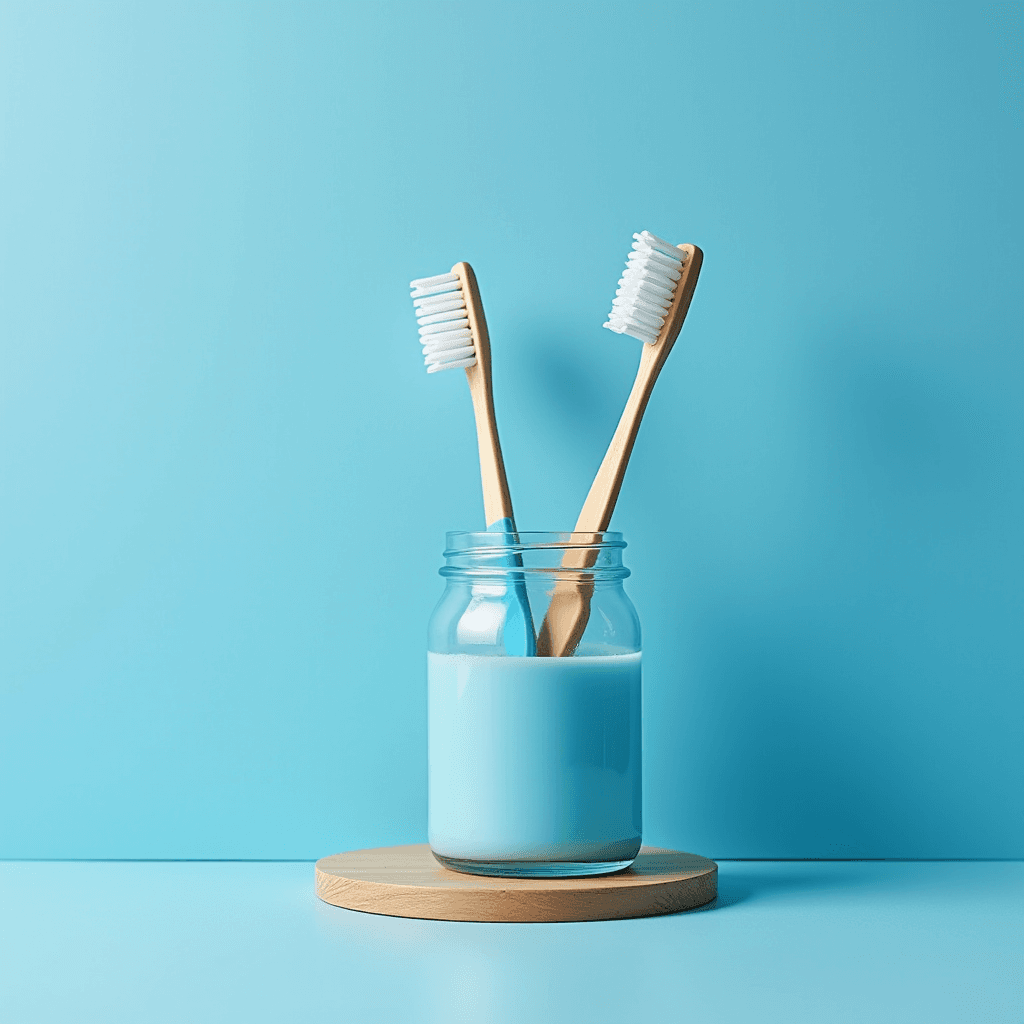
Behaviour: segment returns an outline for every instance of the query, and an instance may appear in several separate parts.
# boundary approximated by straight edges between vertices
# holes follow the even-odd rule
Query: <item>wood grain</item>
[[[671,305],[655,345],[643,343],[639,368],[623,413],[579,516],[573,533],[583,535],[575,539],[583,544],[597,541],[592,535],[608,529],[643,416],[657,379],[683,325],[701,269],[703,252],[691,243],[676,246],[688,254]],[[588,622],[593,587],[585,573],[573,578],[572,572],[590,569],[596,560],[596,550],[584,547],[567,549],[561,565],[567,576],[556,583],[549,608],[537,638],[537,656],[571,656],[579,643]]]
[[[452,272],[458,276],[465,300],[470,329],[473,334],[476,364],[466,369],[475,417],[486,525],[490,525],[502,519],[514,520],[512,505],[498,434],[493,401],[489,336],[478,286],[474,271],[468,263],[462,262],[452,267]]]
[[[613,875],[588,878],[554,879],[517,879],[476,876],[448,870],[435,861],[428,844],[353,851],[323,858],[316,865],[316,894],[322,901],[348,909],[391,916],[458,921],[526,922],[587,921],[651,916],[678,912],[706,904],[717,896],[717,864],[705,858],[684,852],[644,847],[631,868]]]

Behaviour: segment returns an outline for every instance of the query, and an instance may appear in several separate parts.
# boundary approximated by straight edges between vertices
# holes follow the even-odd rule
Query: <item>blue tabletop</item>
[[[7,1024],[86,1022],[365,1021],[606,1021],[640,1018],[727,1022],[1015,1022],[1024,1020],[1023,949],[1024,865],[1017,863],[720,862],[720,898],[708,908],[662,918],[575,924],[463,924],[390,918],[345,911],[319,902],[313,895],[313,865],[308,863],[0,862],[0,1019]]]

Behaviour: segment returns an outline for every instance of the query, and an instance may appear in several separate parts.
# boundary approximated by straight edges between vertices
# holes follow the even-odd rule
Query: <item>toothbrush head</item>
[[[431,373],[446,369],[467,368],[476,365],[478,352],[473,329],[474,311],[467,309],[467,298],[458,269],[469,266],[461,263],[448,273],[412,281],[410,285],[427,372]]]
[[[656,344],[668,320],[671,329],[673,318],[673,306],[677,304],[679,285],[687,261],[692,259],[694,246],[677,247],[646,231],[633,234],[634,241],[625,271],[620,280],[608,319],[602,326],[617,333],[629,335],[650,345]]]

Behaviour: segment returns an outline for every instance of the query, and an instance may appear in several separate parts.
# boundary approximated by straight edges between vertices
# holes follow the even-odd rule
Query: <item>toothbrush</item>
[[[448,273],[412,281],[410,286],[428,373],[464,367],[471,395],[477,435],[485,517],[488,532],[508,536],[512,543],[518,543],[513,511],[497,429],[493,402],[489,337],[482,303],[474,271],[468,263],[460,262]],[[521,645],[514,644],[515,638],[505,635],[504,640],[509,654],[535,655],[536,651],[533,621],[524,581],[520,579],[513,584],[511,606],[514,602],[523,620]],[[501,560],[507,566],[522,566],[521,555],[511,554]],[[493,632],[495,643],[507,617],[502,624],[495,623]],[[511,640],[516,649],[508,649]],[[494,597],[493,589],[485,596]]]
[[[607,531],[642,418],[659,374],[682,327],[700,272],[703,254],[698,247],[688,244],[675,246],[645,231],[637,233],[605,327],[644,342],[639,369],[620,421],[575,525],[576,534],[595,534]],[[571,657],[578,645],[588,622],[593,584],[578,579],[557,582],[537,640],[537,656]],[[586,569],[592,567],[598,557],[592,548],[569,548],[563,557],[562,569]]]

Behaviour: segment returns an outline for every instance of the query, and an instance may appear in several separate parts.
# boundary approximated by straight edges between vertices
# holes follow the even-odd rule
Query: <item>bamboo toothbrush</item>
[[[449,369],[465,368],[473,405],[477,436],[485,517],[488,532],[510,535],[514,544],[518,541],[513,511],[498,434],[493,403],[489,336],[475,273],[467,262],[460,262],[448,273],[412,281],[410,285],[428,374]],[[520,647],[511,636],[503,637],[509,654],[535,655],[534,625],[524,582],[519,580],[510,588],[522,618],[523,641]],[[513,567],[522,565],[521,555],[511,554],[503,559],[503,564]]]
[[[607,531],[642,418],[659,374],[682,327],[700,272],[703,256],[701,249],[689,244],[675,246],[645,231],[637,233],[605,327],[620,334],[627,334],[644,342],[639,368],[622,416],[575,525],[576,534],[594,534]],[[537,656],[571,656],[579,643],[589,619],[592,584],[581,578],[558,581],[537,640]],[[593,548],[569,548],[563,557],[562,569],[588,569],[597,561]]]

